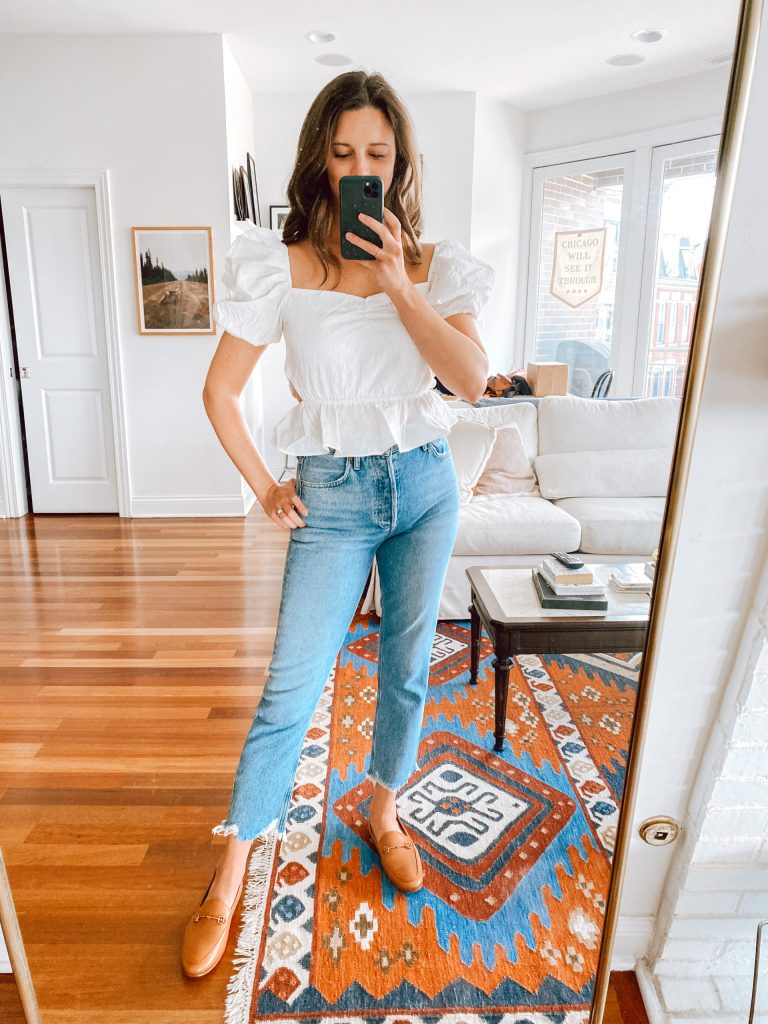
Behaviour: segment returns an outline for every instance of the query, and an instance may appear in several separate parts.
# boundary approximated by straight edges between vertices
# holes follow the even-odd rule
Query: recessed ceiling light
[[[344,54],[335,53],[319,54],[315,59],[317,62],[325,65],[335,66],[339,66],[353,63],[352,58]]]
[[[320,30],[311,30],[305,33],[305,38],[312,42],[321,43],[329,43],[338,37],[338,33],[330,31]]]
[[[733,52],[726,52],[706,59],[711,63],[714,64],[721,64],[729,62],[733,57]]]
[[[644,29],[632,33],[630,38],[642,43],[651,43],[659,41],[665,33],[665,30],[653,29]]]
[[[637,54],[627,53],[619,54],[607,59],[607,63],[616,66],[630,66],[638,64],[644,61],[645,58]]]

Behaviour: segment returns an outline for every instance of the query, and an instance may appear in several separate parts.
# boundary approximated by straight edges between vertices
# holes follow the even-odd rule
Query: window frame
[[[527,271],[519,276],[516,307],[512,368],[526,368],[535,350],[535,324],[539,265],[542,185],[544,178],[626,163],[622,196],[622,216],[611,353],[615,377],[612,392],[637,397],[644,393],[644,378],[638,375],[640,337],[644,338],[646,363],[648,337],[644,335],[641,320],[641,304],[645,296],[647,266],[655,257],[659,208],[655,213],[654,230],[649,230],[651,209],[654,151],[669,147],[699,146],[716,138],[720,144],[723,117],[708,117],[637,133],[554,149],[533,151],[525,154],[519,252],[519,266]],[[643,318],[648,329],[655,313],[652,308]],[[654,235],[654,245],[648,246],[648,235]]]

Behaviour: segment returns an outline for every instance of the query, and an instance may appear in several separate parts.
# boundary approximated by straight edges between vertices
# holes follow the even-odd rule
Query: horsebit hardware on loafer
[[[391,850],[399,848],[411,848],[411,842],[407,842],[403,844],[395,844],[390,846],[386,846],[382,848],[382,853],[387,853]]]
[[[226,920],[226,916],[216,916],[204,914],[200,914],[196,912],[192,919],[195,922],[197,922],[203,918],[207,918],[216,921],[221,924],[224,924]]]

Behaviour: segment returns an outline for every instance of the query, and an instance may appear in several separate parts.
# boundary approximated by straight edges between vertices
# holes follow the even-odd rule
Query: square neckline
[[[333,289],[325,289],[303,288],[294,286],[293,281],[288,246],[281,238],[280,243],[283,248],[291,293],[302,292],[307,292],[311,294],[328,294],[347,297],[363,301],[384,296],[389,297],[385,291],[380,291],[367,296],[361,296],[349,292]],[[435,259],[440,241],[434,244],[426,281],[412,282],[417,288],[424,285],[430,286]]]

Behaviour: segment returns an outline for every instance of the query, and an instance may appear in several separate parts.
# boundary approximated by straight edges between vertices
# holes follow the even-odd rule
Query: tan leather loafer
[[[397,888],[406,893],[415,892],[423,886],[423,870],[420,855],[417,847],[397,814],[397,820],[401,831],[389,830],[377,838],[368,822],[368,829],[372,844],[379,855],[384,873]]]
[[[208,973],[218,964],[225,950],[231,923],[242,893],[243,883],[242,880],[232,904],[229,908],[223,900],[216,898],[207,898],[214,880],[215,872],[199,905],[186,926],[182,947],[182,969],[188,977],[200,977]]]

